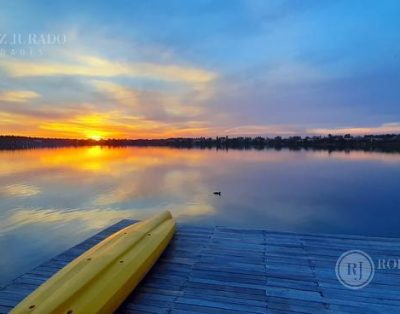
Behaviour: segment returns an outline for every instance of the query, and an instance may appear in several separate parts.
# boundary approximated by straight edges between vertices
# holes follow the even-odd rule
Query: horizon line
[[[114,141],[123,140],[131,140],[129,141],[146,140],[150,141],[153,140],[158,140],[181,139],[203,139],[232,138],[260,138],[258,137],[273,139],[278,137],[283,138],[294,138],[292,137],[309,138],[322,137],[322,138],[331,136],[334,137],[343,137],[348,135],[353,138],[356,137],[362,137],[371,136],[375,137],[382,136],[400,136],[400,132],[396,133],[386,133],[354,134],[349,133],[337,134],[330,134],[296,135],[297,134],[289,135],[276,135],[272,136],[264,135],[226,135],[222,136],[218,135],[213,136],[181,137],[175,137],[153,138],[89,138],[91,137],[83,138],[78,138],[56,137],[46,137],[31,135],[0,134],[0,138],[5,137],[27,138],[30,139],[68,140],[91,141],[97,142],[101,141],[116,140]]]

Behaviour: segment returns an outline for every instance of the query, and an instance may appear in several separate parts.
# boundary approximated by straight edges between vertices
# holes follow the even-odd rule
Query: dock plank
[[[375,260],[379,258],[400,258],[400,239],[338,235],[321,235],[219,227],[204,227],[187,224],[179,224],[174,238],[157,263],[137,288],[119,308],[118,313],[181,313],[234,313],[386,313],[400,312],[400,270],[383,270],[377,273],[369,286],[360,290],[350,290],[341,285],[336,278],[334,267],[338,257],[347,250],[358,249],[365,251]],[[123,220],[20,276],[0,290],[0,313],[7,313],[25,297],[51,276],[75,258],[113,233],[135,222],[131,220]]]

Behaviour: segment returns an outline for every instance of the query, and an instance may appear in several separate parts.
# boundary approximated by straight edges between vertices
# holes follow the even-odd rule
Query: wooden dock
[[[400,258],[400,239],[333,235],[318,235],[235,229],[221,227],[209,228],[197,227],[189,225],[178,225],[177,232],[173,240],[157,264],[136,290],[119,309],[119,313],[179,313],[183,314],[200,313],[392,313],[400,313],[400,270],[376,270],[375,277],[367,287],[359,290],[350,290],[339,283],[335,274],[335,265],[339,256],[346,251],[354,249],[363,250],[375,260],[379,258]],[[114,232],[133,222],[129,220],[123,220],[16,279],[0,291],[0,313],[7,313],[21,300],[57,271],[85,251]]]

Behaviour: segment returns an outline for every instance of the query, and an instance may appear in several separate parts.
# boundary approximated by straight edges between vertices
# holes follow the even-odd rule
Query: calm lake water
[[[400,154],[355,152],[332,152],[290,151],[286,150],[242,151],[191,150],[164,148],[118,148],[86,147],[80,148],[46,149],[0,152],[0,247],[2,254],[0,261],[0,285],[92,235],[101,229],[124,218],[141,219],[165,209],[170,209],[179,221],[207,225],[220,225],[290,231],[357,234],[376,236],[400,236]],[[213,191],[222,191],[222,196],[213,195]]]

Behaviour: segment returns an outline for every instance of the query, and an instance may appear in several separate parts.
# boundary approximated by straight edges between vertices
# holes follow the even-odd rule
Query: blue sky
[[[384,1],[237,1],[229,0],[210,1],[14,1],[2,4],[0,15],[0,34],[7,35],[0,46],[0,133],[82,137],[149,137],[219,135],[278,135],[300,134],[400,132],[400,1]],[[19,34],[26,39],[31,34],[56,34],[65,36],[67,42],[53,45],[25,43],[18,45],[16,54],[9,42],[14,34]]]

